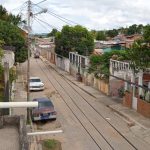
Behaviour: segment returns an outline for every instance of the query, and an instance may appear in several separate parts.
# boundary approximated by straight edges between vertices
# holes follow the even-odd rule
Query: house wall
[[[123,87],[124,87],[124,81],[115,79],[109,81],[110,92],[110,96],[119,97],[119,95],[118,90]]]
[[[143,116],[148,117],[150,118],[150,103],[147,102],[139,98],[138,99],[137,108],[137,112],[141,113]]]
[[[70,72],[70,63],[69,59],[64,57],[59,57],[56,53],[55,58],[55,62],[56,66],[67,72]]]
[[[107,95],[109,95],[109,83],[108,83],[104,80],[98,79],[94,77],[94,74],[90,74],[86,72],[85,72],[83,76],[83,80],[82,80],[85,85],[91,86],[98,90]]]
[[[4,50],[4,55],[2,59],[2,64],[4,67],[4,62],[8,62],[9,64],[9,68],[12,68],[15,62],[15,57],[14,52],[10,51]]]

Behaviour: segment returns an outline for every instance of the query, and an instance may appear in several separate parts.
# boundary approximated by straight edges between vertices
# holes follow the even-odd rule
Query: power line
[[[51,25],[44,21],[36,17],[34,18],[38,19],[41,23],[42,22],[48,26],[52,28],[57,29],[59,31],[61,30],[56,27],[52,25]]]
[[[46,1],[48,0],[43,0],[39,2],[34,5],[37,5]]]
[[[21,5],[11,10],[12,11],[23,9],[27,6],[27,2],[28,1],[25,2]],[[26,6],[24,6],[25,4]]]
[[[58,15],[51,11],[48,10],[48,14],[52,15],[52,16],[56,17],[58,19],[70,25],[72,25],[72,24],[78,25],[78,23],[74,22],[75,21],[70,20],[59,15]],[[44,9],[41,6],[37,5],[36,4],[32,3],[33,5],[41,9]],[[68,22],[71,22],[71,23]],[[73,23],[71,24],[71,23]]]
[[[45,30],[45,26],[47,29],[47,27],[42,24],[39,20],[35,19],[36,23],[37,21]],[[48,29],[48,30],[49,30],[50,29]]]

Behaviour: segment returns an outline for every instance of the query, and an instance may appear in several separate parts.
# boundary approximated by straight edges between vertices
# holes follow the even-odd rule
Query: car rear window
[[[39,102],[39,107],[53,107],[53,105],[51,101],[45,101],[43,102]]]
[[[41,80],[39,79],[30,79],[30,82],[41,82]]]

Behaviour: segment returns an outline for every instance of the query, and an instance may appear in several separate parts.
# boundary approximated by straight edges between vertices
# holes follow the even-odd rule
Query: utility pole
[[[27,101],[30,101],[30,61],[31,47],[30,48],[31,40],[31,28],[30,21],[31,17],[32,17],[39,14],[44,13],[48,12],[47,11],[47,9],[44,9],[39,12],[35,14],[32,13],[31,6],[31,0],[28,0],[28,15],[27,19],[28,33],[28,54],[27,69]],[[30,115],[30,112],[28,108],[27,109],[27,119],[29,122],[30,117],[29,119]],[[41,3],[47,0],[44,0],[38,3],[37,4]]]
[[[28,0],[28,19],[27,23],[28,29],[28,54],[27,69],[27,101],[30,101],[30,32],[31,28],[30,23],[30,18],[32,14],[31,9],[31,2],[32,1]],[[30,116],[29,112],[30,114],[28,107],[27,109],[27,120],[29,120],[29,114]]]

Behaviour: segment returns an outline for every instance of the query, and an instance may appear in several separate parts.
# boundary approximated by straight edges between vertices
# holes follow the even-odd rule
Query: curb
[[[112,107],[110,106],[112,105],[108,105],[108,106],[111,110],[115,112],[122,117],[127,121],[128,121],[128,123],[129,127],[131,123],[132,125],[130,126],[134,126],[136,124],[140,126],[144,129],[146,129],[144,130],[150,129],[146,127],[135,120],[124,113],[120,111],[115,109]]]

